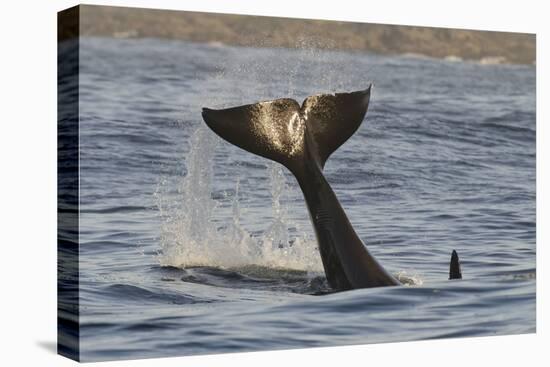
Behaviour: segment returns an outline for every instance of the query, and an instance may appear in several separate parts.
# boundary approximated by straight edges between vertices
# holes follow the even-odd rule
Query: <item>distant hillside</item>
[[[409,26],[402,26],[346,22],[234,15],[115,7],[80,5],[80,33],[84,36],[122,37],[129,38],[150,37],[187,40],[199,42],[216,42],[233,45],[284,47],[293,48],[299,46],[299,41],[304,39],[321,48],[355,50],[385,54],[415,53],[438,58],[451,57],[489,62],[501,62],[521,64],[533,64],[536,58],[535,34],[463,30]],[[68,33],[60,34],[61,38],[70,37]]]

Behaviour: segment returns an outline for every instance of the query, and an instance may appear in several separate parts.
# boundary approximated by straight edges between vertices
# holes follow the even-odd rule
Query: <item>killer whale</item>
[[[364,119],[369,105],[371,90],[371,85],[367,89],[348,93],[320,94],[307,97],[301,105],[293,99],[285,98],[223,109],[202,108],[203,121],[220,137],[245,150],[280,163],[290,170],[296,178],[304,196],[315,232],[326,277],[331,288],[338,290],[400,285],[399,281],[382,267],[357,235],[331,187],[322,172],[325,164],[330,155],[356,132]]]
[[[366,114],[370,98],[371,90],[370,85],[367,89],[350,93],[322,94],[307,97],[301,106],[295,100],[286,98],[279,99],[219,110],[203,108],[202,116],[207,125],[219,136],[240,148],[280,163],[289,169],[296,178],[305,198],[318,243],[322,261],[328,282],[333,289],[340,290],[396,285],[401,283],[385,270],[371,254],[355,232],[336,196],[322,173],[326,160],[340,146],[358,129]]]

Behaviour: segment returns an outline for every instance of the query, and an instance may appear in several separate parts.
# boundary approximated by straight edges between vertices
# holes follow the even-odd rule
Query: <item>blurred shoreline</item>
[[[384,54],[412,54],[444,59],[451,61],[472,60],[487,64],[535,64],[536,56],[536,38],[534,34],[470,30],[333,21],[222,14],[104,6],[80,5],[80,35],[122,38],[154,38],[184,40],[214,44],[259,47],[275,47],[296,48],[304,46],[325,49],[351,50]],[[59,40],[69,38],[76,33],[60,28]]]

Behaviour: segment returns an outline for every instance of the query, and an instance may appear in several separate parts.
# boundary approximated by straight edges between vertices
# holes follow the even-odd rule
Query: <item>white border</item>
[[[78,3],[73,1],[6,1],[2,3],[0,32],[2,104],[0,110],[2,175],[0,181],[2,185],[2,236],[0,336],[0,364],[4,366],[20,365],[63,366],[75,363],[52,353],[56,334],[56,12]],[[266,1],[160,0],[95,1],[96,4],[324,19],[537,33],[537,265],[537,334],[533,335],[442,340],[272,352],[246,353],[100,363],[105,366],[219,366],[332,365],[466,366],[491,365],[506,366],[539,366],[549,362],[543,347],[548,345],[548,319],[541,311],[548,308],[546,260],[548,256],[544,244],[548,242],[548,196],[543,188],[549,188],[548,172],[543,163],[548,167],[548,127],[540,122],[548,120],[548,95],[549,41],[547,11],[543,1],[478,1],[466,0],[444,1],[428,0],[310,1],[270,0]]]

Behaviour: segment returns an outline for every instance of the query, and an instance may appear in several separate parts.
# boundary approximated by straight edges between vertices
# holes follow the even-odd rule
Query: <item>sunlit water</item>
[[[298,50],[230,47],[152,39],[132,40],[86,38],[81,41],[80,96],[80,227],[80,270],[81,358],[86,361],[367,343],[535,332],[535,69],[531,66],[487,65],[412,57],[321,51],[309,49],[307,39]],[[307,211],[295,179],[282,167],[230,145],[205,128],[200,115],[201,107],[224,107],[282,97],[292,97],[300,102],[310,94],[365,89],[373,81],[375,85],[367,118],[356,134],[327,161],[325,173],[360,237],[382,264],[408,285],[404,286],[331,293],[326,283]],[[464,280],[447,281],[451,250],[456,249],[462,261]]]

